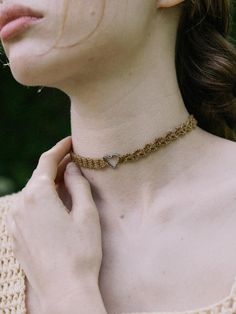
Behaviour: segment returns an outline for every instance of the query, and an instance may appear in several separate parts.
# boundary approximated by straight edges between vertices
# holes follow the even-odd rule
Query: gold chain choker
[[[93,158],[84,157],[80,155],[76,154],[72,151],[70,153],[71,161],[73,161],[77,166],[92,169],[100,169],[104,168],[108,166],[114,169],[119,164],[140,159],[142,157],[144,157],[152,152],[157,151],[160,147],[165,146],[171,142],[182,136],[193,129],[197,127],[197,121],[193,115],[189,115],[188,120],[177,127],[173,130],[168,132],[165,136],[157,138],[151,143],[146,145],[142,148],[137,150],[132,153],[124,154],[126,155],[121,155],[117,153],[107,155],[102,158]]]

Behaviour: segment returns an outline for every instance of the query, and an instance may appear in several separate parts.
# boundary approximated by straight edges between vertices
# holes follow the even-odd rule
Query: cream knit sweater
[[[11,246],[11,241],[6,229],[4,222],[4,216],[11,206],[11,202],[20,196],[18,192],[0,198],[0,314],[26,314],[26,285],[25,281],[26,277],[23,270],[14,255]],[[236,314],[236,276],[230,294],[216,303],[203,308],[193,310],[178,312],[150,312],[122,313],[125,314],[189,314],[215,314],[219,313],[226,314]]]
[[[25,274],[21,268],[19,263],[14,256],[11,246],[11,239],[7,233],[6,228],[4,222],[4,216],[7,212],[11,205],[12,200],[18,197],[19,193],[20,192],[5,196],[0,198],[0,314],[21,314],[26,313],[25,298]]]

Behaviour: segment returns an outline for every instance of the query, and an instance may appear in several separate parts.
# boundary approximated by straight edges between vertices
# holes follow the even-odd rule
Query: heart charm
[[[120,155],[118,154],[113,154],[111,155],[107,155],[103,157],[103,161],[104,159],[108,164],[110,167],[115,168],[116,168],[117,164],[118,164]]]

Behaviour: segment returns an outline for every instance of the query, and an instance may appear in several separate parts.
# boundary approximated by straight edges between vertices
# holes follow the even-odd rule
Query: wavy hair
[[[178,82],[184,102],[188,111],[193,114],[198,121],[198,125],[202,128],[216,135],[227,138],[232,140],[236,140],[236,52],[234,39],[229,35],[231,30],[233,13],[235,9],[233,1],[225,0],[186,0],[183,4],[177,32],[175,57],[177,77]]]

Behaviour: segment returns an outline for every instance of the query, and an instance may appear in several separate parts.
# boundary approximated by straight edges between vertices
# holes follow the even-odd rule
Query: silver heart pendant
[[[120,154],[114,154],[110,155],[107,155],[103,157],[103,161],[104,159],[108,164],[110,167],[115,168],[116,168],[117,165],[119,161]]]

